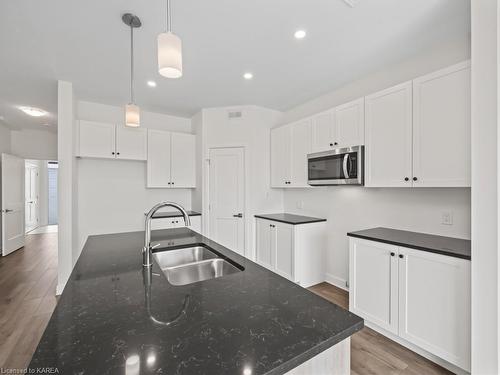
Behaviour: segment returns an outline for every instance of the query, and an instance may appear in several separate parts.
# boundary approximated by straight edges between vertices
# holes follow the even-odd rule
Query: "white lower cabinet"
[[[363,317],[369,326],[386,334],[393,334],[391,338],[411,348],[419,348],[430,354],[432,359],[441,359],[466,371],[470,371],[470,261],[453,257],[371,241],[354,238],[350,238],[350,288],[349,301],[350,311]]]
[[[324,281],[324,269],[323,267],[325,226],[325,222],[302,224],[294,225],[270,220],[257,218],[256,223],[256,255],[258,263],[284,277],[299,284],[304,287],[308,287]]]
[[[171,217],[167,218],[160,218],[152,219],[151,224],[151,230],[167,229],[185,227],[184,221],[182,217]],[[196,232],[201,233],[201,216],[190,216],[191,225],[189,228]]]

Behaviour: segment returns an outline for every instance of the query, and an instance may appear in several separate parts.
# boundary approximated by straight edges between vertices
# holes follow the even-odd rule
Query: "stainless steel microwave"
[[[332,185],[364,185],[364,146],[354,146],[352,147],[335,149],[316,153],[308,154],[308,184],[313,186]]]

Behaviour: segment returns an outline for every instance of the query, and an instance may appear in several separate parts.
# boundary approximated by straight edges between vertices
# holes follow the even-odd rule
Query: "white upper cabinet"
[[[78,156],[82,157],[101,158],[115,158],[115,125],[112,124],[79,120],[79,140],[78,144],[79,148]]]
[[[464,62],[416,79],[413,82],[413,187],[470,186],[470,130],[471,120],[470,107],[471,103],[470,86],[470,62]]]
[[[117,159],[138,160],[146,160],[147,156],[147,130],[142,128],[129,128],[122,126],[116,126],[116,147],[115,154]]]
[[[298,122],[277,128],[271,130],[271,187],[308,187],[307,180],[307,154],[311,152],[311,120],[303,120]]]
[[[171,177],[171,133],[169,132],[149,129],[148,134],[147,170],[147,187],[151,188],[164,187],[170,187]]]
[[[147,173],[147,187],[152,188],[191,188],[196,186],[196,174],[195,159],[196,155],[195,144],[195,136],[190,134],[185,134],[149,129],[148,134]]]
[[[411,181],[412,175],[412,82],[407,82],[365,97],[365,176],[366,186],[381,187],[390,187],[413,186]]]
[[[311,153],[311,120],[302,120],[291,125],[291,132],[290,141],[291,145],[290,172],[291,177],[289,187],[310,187],[307,183],[308,175],[307,154]]]
[[[271,130],[271,187],[288,187],[291,177],[290,165],[291,151],[291,128],[288,126],[285,126],[277,128]]]
[[[320,113],[312,117],[312,152],[319,152],[337,148],[349,147],[364,144],[364,97],[336,107],[334,109]]]
[[[171,163],[171,187],[175,187],[194,188],[196,184],[196,165],[195,160],[196,156],[195,143],[195,136],[190,134],[175,133],[171,133],[171,146],[172,150]]]
[[[78,143],[79,151],[77,156],[83,157],[100,158],[112,158],[132,160],[146,160],[147,148],[147,131],[144,129],[126,128],[123,126],[119,126],[112,124],[79,120]]]
[[[334,142],[335,125],[335,121],[334,110],[323,112],[316,115],[312,117],[312,152],[319,152],[329,150],[338,146]]]
[[[364,107],[364,98],[363,98],[344,104],[335,108],[334,114],[335,116],[335,124],[333,137],[334,145],[340,148],[360,145],[364,145],[365,110]]]

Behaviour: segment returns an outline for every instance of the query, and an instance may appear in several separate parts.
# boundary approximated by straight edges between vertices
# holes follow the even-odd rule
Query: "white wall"
[[[11,133],[10,129],[6,126],[0,123],[0,154],[3,153],[10,153],[11,151]]]
[[[78,174],[76,178],[78,182],[78,249],[82,248],[88,235],[108,233],[144,230],[144,214],[155,204],[163,200],[170,200],[180,203],[187,209],[191,209],[191,189],[146,189],[146,162],[117,160],[105,160],[81,158],[76,160],[78,165]],[[84,120],[106,122],[118,124],[124,124],[124,108],[89,102],[79,101],[77,105],[77,119]],[[191,119],[143,111],[141,111],[141,127],[191,133]]]
[[[58,187],[58,217],[59,221],[58,240],[58,284],[56,294],[61,293],[70,275],[77,258],[75,251],[76,203],[76,186],[75,175],[77,168],[73,152],[75,108],[72,82],[58,81],[58,160],[59,164]]]
[[[284,195],[284,207],[287,212],[323,217],[327,218],[328,241],[326,270],[328,281],[344,287],[348,277],[348,244],[346,232],[380,226],[384,226],[466,238],[470,238],[470,189],[413,189],[409,188],[393,189],[374,189],[354,187],[328,187],[311,189],[286,189]],[[295,120],[321,111],[416,77],[469,58],[469,41],[465,40],[460,43],[450,44],[427,52],[412,59],[390,67],[384,70],[362,78],[346,86],[290,110],[284,113],[282,123]],[[454,225],[446,226],[441,224],[442,212],[453,212]],[[297,202],[303,204],[303,209],[297,209]]]
[[[472,120],[472,203],[472,374],[500,374],[499,351],[499,264],[499,240],[498,236],[499,224],[499,131],[499,42],[499,5],[497,0],[480,0],[471,2],[472,26],[472,106],[471,110]]]
[[[195,121],[197,136],[201,133],[202,138],[201,143],[203,151],[203,159],[208,159],[210,148],[244,146],[245,150],[246,179],[245,183],[246,191],[246,209],[245,228],[246,232],[245,245],[245,255],[253,258],[255,253],[254,245],[255,239],[255,221],[253,215],[260,213],[282,212],[283,208],[282,191],[270,189],[270,128],[274,126],[281,116],[280,112],[254,106],[211,108],[202,110],[201,119],[197,116]],[[203,201],[203,216],[208,217],[208,188],[207,184],[208,164],[203,160]],[[241,118],[229,119],[228,112],[236,110],[243,112]],[[204,220],[204,229],[207,234],[207,220]],[[200,202],[199,198],[195,201]]]
[[[17,156],[28,159],[51,160],[57,160],[57,152],[58,148],[57,143],[57,134],[49,131],[26,129],[24,130],[16,131],[11,131],[11,153]]]

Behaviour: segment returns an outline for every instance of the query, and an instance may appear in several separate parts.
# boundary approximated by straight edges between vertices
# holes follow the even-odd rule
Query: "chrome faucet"
[[[178,209],[182,213],[185,225],[190,226],[191,224],[189,216],[184,208],[180,205],[176,203],[167,201],[156,204],[154,207],[152,207],[146,216],[145,223],[145,239],[144,246],[142,250],[143,258],[143,267],[151,267],[152,263],[151,230],[151,220],[154,214],[160,209],[164,207],[172,207]]]

